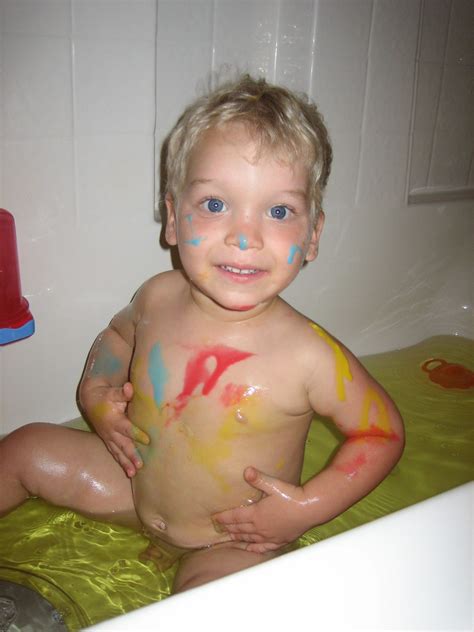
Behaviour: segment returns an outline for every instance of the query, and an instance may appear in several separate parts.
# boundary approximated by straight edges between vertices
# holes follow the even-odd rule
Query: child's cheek
[[[196,248],[200,246],[202,242],[206,239],[206,235],[204,234],[195,217],[192,213],[187,213],[185,212],[180,222],[180,235],[183,244]]]
[[[288,252],[287,263],[290,265],[299,265],[301,266],[304,262],[304,255],[303,248],[297,244],[291,244]]]

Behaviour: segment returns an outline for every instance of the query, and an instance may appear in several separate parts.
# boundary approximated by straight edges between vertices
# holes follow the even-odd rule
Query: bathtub
[[[95,631],[148,630],[203,630],[207,632],[253,630],[287,631],[293,629],[312,629],[321,631],[335,629],[471,630],[473,622],[472,605],[472,559],[474,483],[470,482],[395,513],[261,565],[238,573],[88,628]]]

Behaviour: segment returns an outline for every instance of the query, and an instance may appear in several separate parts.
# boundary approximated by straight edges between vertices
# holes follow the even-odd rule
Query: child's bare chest
[[[178,423],[190,432],[202,435],[219,433],[224,438],[243,438],[250,434],[272,432],[308,414],[309,407],[295,371],[291,371],[288,359],[275,348],[262,344],[256,345],[236,339],[226,339],[216,342],[205,336],[188,336],[182,340],[177,335],[165,337],[156,331],[138,341],[132,363],[131,380],[134,386],[134,417],[148,420],[148,424],[168,428]]]

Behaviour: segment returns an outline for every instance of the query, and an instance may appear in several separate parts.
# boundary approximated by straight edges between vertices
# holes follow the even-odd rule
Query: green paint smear
[[[141,562],[139,556],[149,543],[144,537],[128,529],[89,520],[70,511],[52,507],[39,500],[30,500],[0,522],[0,578],[18,583],[36,590],[45,597],[63,614],[69,629],[73,631],[157,601],[169,595],[176,567],[160,574],[151,562]],[[473,476],[474,390],[446,390],[430,381],[427,373],[421,370],[421,364],[430,357],[438,357],[473,368],[474,341],[452,336],[440,336],[403,350],[362,358],[363,364],[384,386],[396,402],[405,420],[407,436],[407,446],[401,461],[381,485],[364,499],[329,523],[311,530],[297,542],[300,547],[319,541],[472,480]],[[340,439],[326,420],[318,419],[313,423],[308,436],[303,475],[304,481],[325,466],[338,446]],[[84,423],[79,421],[71,425],[85,429]]]

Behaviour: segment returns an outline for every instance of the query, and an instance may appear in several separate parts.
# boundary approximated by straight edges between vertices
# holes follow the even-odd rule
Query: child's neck
[[[232,309],[228,309],[220,305],[201,292],[194,286],[190,283],[190,301],[202,314],[214,320],[221,322],[236,323],[245,322],[257,319],[265,313],[270,313],[273,309],[278,300],[278,296],[274,297],[269,301],[252,306],[248,308]]]

